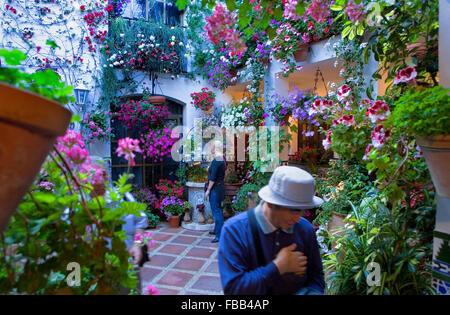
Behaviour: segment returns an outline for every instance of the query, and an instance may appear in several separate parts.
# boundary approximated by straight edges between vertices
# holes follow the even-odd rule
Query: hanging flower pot
[[[299,44],[299,49],[293,53],[295,61],[298,62],[303,62],[307,60],[309,45],[303,42]]]
[[[148,99],[149,102],[154,105],[164,105],[166,100],[166,97],[164,96],[150,96]]]
[[[438,194],[446,198],[450,198],[450,135],[437,135],[439,136],[426,137],[416,136],[416,143],[420,146],[429,169],[432,180]]]
[[[33,93],[0,83],[0,182],[0,233],[4,230],[11,216],[36,177],[43,162],[50,151],[58,136],[63,136],[70,122],[71,112],[59,104]]]

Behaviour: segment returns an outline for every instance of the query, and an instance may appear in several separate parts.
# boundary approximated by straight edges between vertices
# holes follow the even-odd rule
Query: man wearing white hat
[[[314,195],[314,179],[309,173],[296,167],[286,166],[276,168],[270,179],[269,184],[261,189],[258,194],[262,200],[260,204],[253,209],[230,218],[224,225],[219,243],[218,260],[221,279],[224,294],[243,294],[247,295],[268,294],[323,294],[325,285],[322,263],[314,229],[306,219],[302,218],[303,210],[315,208],[323,203],[322,199]]]

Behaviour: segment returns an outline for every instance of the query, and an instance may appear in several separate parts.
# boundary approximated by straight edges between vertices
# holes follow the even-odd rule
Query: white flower
[[[171,37],[172,41],[175,41],[175,36],[173,36]]]
[[[150,37],[151,42],[152,41],[156,40],[155,39],[155,38],[152,34]]]
[[[124,37],[125,34],[121,33],[120,36],[120,37]]]
[[[183,46],[183,43],[181,42],[178,44],[181,46]]]

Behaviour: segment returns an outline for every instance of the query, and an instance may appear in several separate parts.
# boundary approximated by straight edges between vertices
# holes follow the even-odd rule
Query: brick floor
[[[144,264],[140,271],[141,285],[142,290],[145,290],[146,286],[150,284],[156,287],[161,294],[166,295],[212,295],[223,294],[218,271],[217,254],[218,243],[212,244],[211,241],[214,236],[208,234],[209,231],[192,231],[181,228],[170,228],[167,223],[162,223],[158,229],[152,229],[153,239],[156,240],[155,244],[150,250],[150,261]]]
[[[192,289],[204,290],[220,292],[222,289],[220,281],[220,278],[217,276],[200,276],[198,280],[192,285]]]

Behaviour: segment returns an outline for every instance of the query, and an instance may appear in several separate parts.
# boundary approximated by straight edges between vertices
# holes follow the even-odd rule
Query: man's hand
[[[274,262],[278,269],[281,275],[291,272],[295,273],[298,275],[304,274],[306,270],[307,258],[303,253],[298,251],[293,250],[298,246],[294,243],[290,245],[281,249],[278,253],[274,261]]]
[[[206,202],[208,200],[210,192],[210,190],[208,190],[205,192],[205,196],[204,197]]]
[[[142,249],[141,247],[137,245],[133,245],[130,249],[129,252],[131,256],[133,259],[133,264],[139,264],[139,263],[142,259]]]

